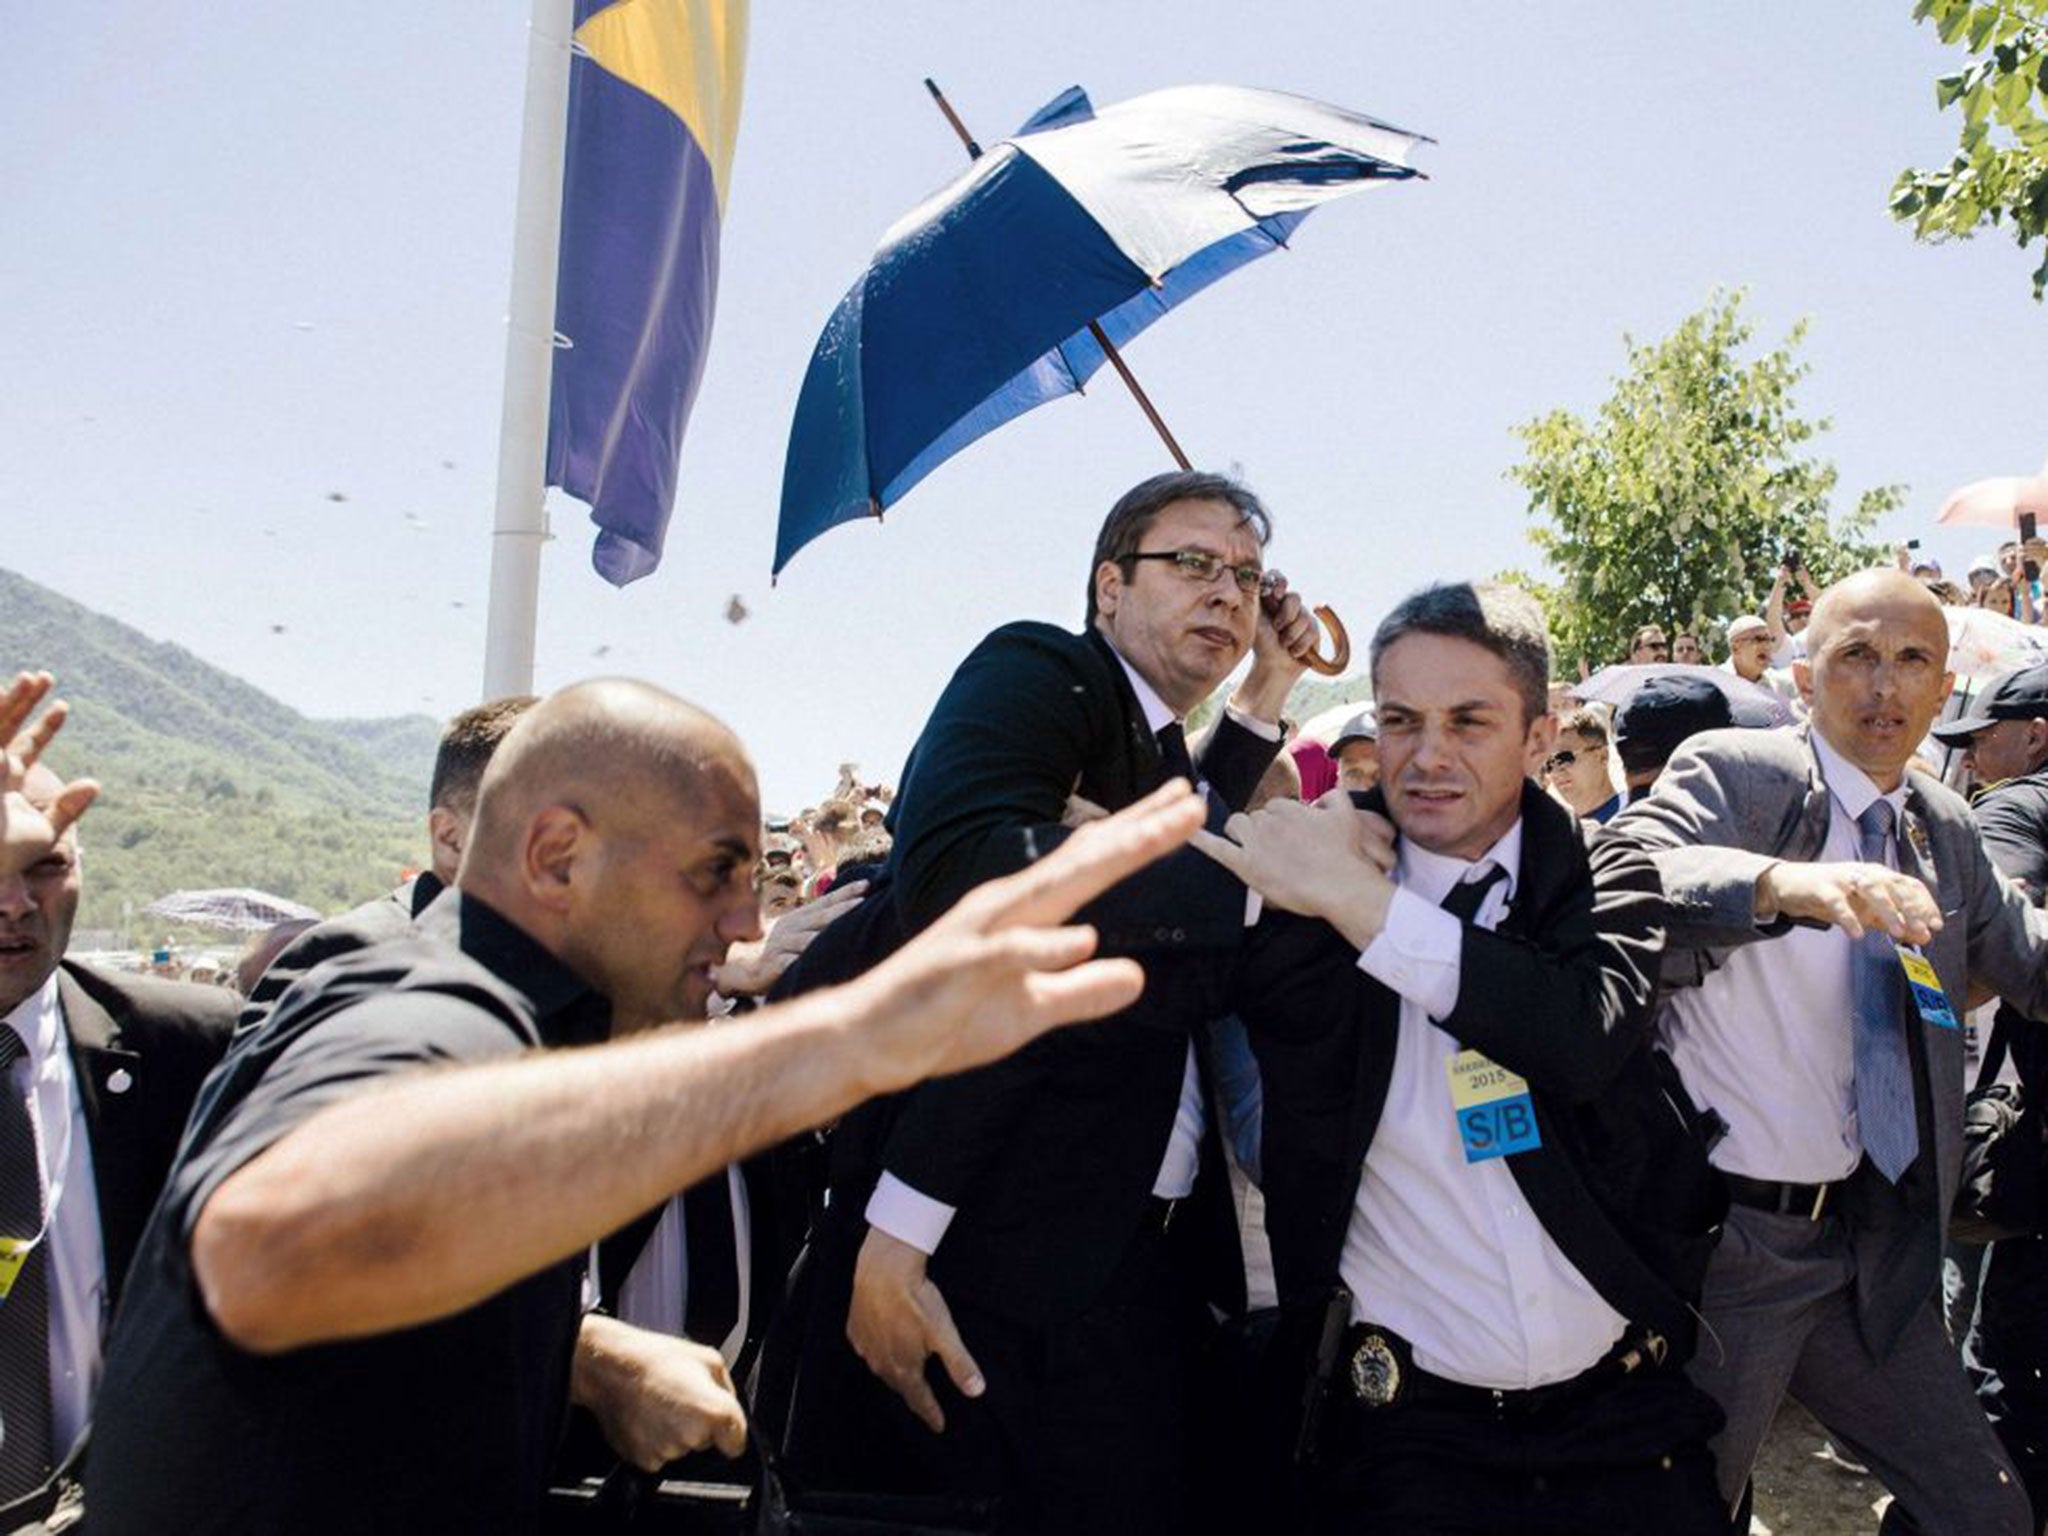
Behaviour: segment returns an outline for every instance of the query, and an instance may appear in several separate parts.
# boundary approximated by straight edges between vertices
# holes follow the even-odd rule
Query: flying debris
[[[327,494],[327,498],[330,502],[339,503],[346,502],[347,498],[346,494],[338,491],[333,491]]]
[[[596,647],[592,653],[593,658],[601,659],[607,656],[610,652],[612,648],[609,644],[603,644]]]
[[[444,459],[441,462],[441,467],[445,470],[453,470],[456,466],[455,461]]]
[[[275,635],[281,635],[287,633],[287,627],[282,624],[272,624],[270,627],[270,632]]]
[[[733,594],[725,608],[725,617],[729,623],[736,625],[749,618],[749,611],[739,594]]]

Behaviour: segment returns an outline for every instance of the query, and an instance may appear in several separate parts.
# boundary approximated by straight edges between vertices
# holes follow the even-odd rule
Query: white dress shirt
[[[1421,1369],[1466,1384],[1495,1389],[1524,1389],[1576,1377],[1607,1353],[1627,1327],[1551,1238],[1528,1205],[1504,1157],[1468,1164],[1450,1098],[1447,1064],[1462,1044],[1432,1022],[1456,1009],[1464,925],[1438,905],[1454,886],[1499,866],[1508,876],[1487,895],[1474,921],[1488,930],[1497,925],[1513,898],[1523,834],[1519,820],[1484,856],[1471,864],[1400,841],[1395,892],[1383,930],[1360,956],[1359,968],[1400,995],[1398,1039],[1387,1096],[1362,1173],[1341,1257],[1341,1275],[1354,1296],[1353,1320],[1383,1325],[1408,1340]]]
[[[1714,1164],[1728,1172],[1762,1180],[1819,1183],[1845,1178],[1863,1155],[1854,1104],[1851,970],[1854,943],[1838,928],[1802,928],[1736,948],[1700,986],[1673,993],[1660,1014],[1659,1031],[1695,1104],[1718,1111],[1729,1129],[1710,1154]],[[1831,801],[1829,830],[1820,858],[1827,861],[1860,861],[1862,844],[1855,818],[1881,796],[1870,778],[1833,749],[1816,728],[1810,736]],[[1901,815],[1906,792],[1903,785],[1885,797]]]
[[[107,1299],[105,1263],[88,1129],[68,1047],[55,973],[41,989],[21,1002],[0,1025],[14,1029],[28,1046],[27,1055],[13,1063],[9,1091],[27,1094],[40,1157],[40,1174],[48,1217],[49,1343],[53,1444],[60,1462],[86,1431],[100,1374]]]
[[[868,1224],[929,1255],[937,1250],[956,1209],[915,1189],[891,1173],[884,1170],[865,1210]],[[1187,1047],[1176,1118],[1151,1193],[1158,1198],[1173,1200],[1190,1196],[1195,1185],[1206,1116],[1194,1044],[1191,1039]],[[1112,645],[1111,649],[1128,678],[1149,730],[1154,734],[1180,719],[1147,681]],[[1260,721],[1233,708],[1226,711],[1234,722],[1268,740],[1278,740],[1281,733],[1278,724]]]
[[[643,1329],[677,1337],[686,1337],[689,1261],[682,1193],[671,1197],[616,1294],[619,1320]],[[731,1164],[725,1171],[733,1223],[738,1283],[738,1312],[732,1330],[721,1340],[698,1339],[693,1341],[718,1348],[728,1367],[736,1367],[750,1321],[751,1271],[750,1210],[740,1167]],[[599,1248],[593,1247],[583,1286],[583,1304],[586,1311],[596,1307],[604,1279],[600,1271]]]

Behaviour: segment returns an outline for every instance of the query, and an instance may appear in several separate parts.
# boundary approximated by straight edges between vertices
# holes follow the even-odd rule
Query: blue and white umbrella
[[[1084,384],[1105,359],[1087,327],[1094,320],[1117,346],[1236,267],[1280,247],[1314,207],[1360,188],[1416,176],[1406,157],[1427,138],[1324,103],[1279,92],[1196,85],[1150,93],[1094,112],[1082,90],[1072,87],[895,225],[823,330],[803,383],[789,442],[774,568],[778,573],[798,549],[838,523],[880,514],[952,454],[1013,417]]]

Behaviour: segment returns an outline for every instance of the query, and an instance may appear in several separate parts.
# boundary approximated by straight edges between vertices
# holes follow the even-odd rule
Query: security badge
[[[1526,1080],[1491,1060],[1484,1053],[1470,1048],[1459,1050],[1449,1058],[1446,1065],[1452,1104],[1466,1163],[1473,1164],[1541,1147],[1541,1139]]]
[[[40,1239],[0,1236],[0,1301],[6,1301],[23,1266]]]
[[[1379,1332],[1369,1332],[1358,1343],[1349,1362],[1349,1380],[1356,1399],[1369,1407],[1383,1407],[1392,1403],[1401,1391],[1402,1377],[1400,1363],[1389,1341]]]
[[[1948,1003],[1937,975],[1932,966],[1916,948],[1897,944],[1896,952],[1906,975],[1915,1005],[1922,1019],[1930,1025],[1956,1031],[1960,1024]]]

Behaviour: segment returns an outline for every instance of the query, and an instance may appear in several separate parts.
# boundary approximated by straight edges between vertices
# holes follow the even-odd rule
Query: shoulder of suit
[[[239,996],[224,988],[118,971],[66,959],[61,969],[81,991],[104,1009],[118,1024],[183,1028],[200,1034],[227,1037],[239,1010]]]
[[[1968,821],[1971,813],[1968,802],[1962,795],[1922,767],[1914,764],[1907,769],[1907,781],[1924,810],[1959,821]]]

